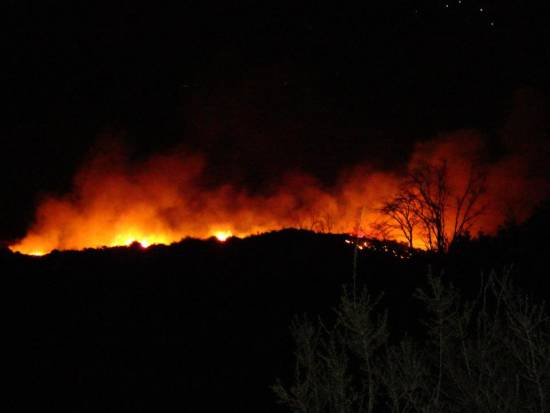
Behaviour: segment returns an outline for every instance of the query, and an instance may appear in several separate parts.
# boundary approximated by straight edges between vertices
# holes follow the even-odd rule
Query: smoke
[[[27,253],[40,254],[56,249],[77,249],[128,244],[137,241],[145,245],[155,243],[170,243],[188,236],[204,238],[223,232],[243,236],[290,227],[306,228],[324,232],[346,232],[354,227],[355,211],[365,205],[375,205],[382,196],[390,193],[396,184],[396,178],[373,172],[352,171],[336,188],[325,188],[312,176],[304,174],[288,174],[260,193],[252,193],[245,188],[239,188],[229,183],[212,186],[203,184],[207,168],[206,159],[200,155],[177,151],[173,153],[157,155],[141,162],[130,162],[120,153],[101,154],[89,161],[75,177],[73,191],[66,196],[45,198],[38,207],[35,222],[26,237],[11,249]]]
[[[476,221],[473,231],[494,232],[511,213],[519,220],[525,219],[537,203],[549,194],[548,179],[540,159],[540,152],[520,138],[522,122],[514,118],[514,112],[503,132],[504,144],[498,154],[482,132],[467,130],[458,131],[416,144],[407,164],[394,172],[381,171],[368,164],[357,164],[343,169],[330,187],[308,173],[288,172],[267,179],[261,189],[252,190],[219,177],[214,185],[209,178],[209,164],[206,156],[180,148],[139,161],[131,161],[119,146],[102,143],[76,175],[72,191],[64,196],[48,196],[39,203],[34,222],[24,239],[12,246],[12,250],[30,254],[43,254],[55,249],[64,250],[129,244],[138,240],[144,246],[155,243],[167,244],[188,237],[206,238],[221,233],[243,236],[285,228],[305,228],[320,232],[347,233],[360,229],[366,234],[377,235],[375,228],[387,219],[380,211],[381,206],[400,190],[408,173],[419,165],[447,162],[451,191],[461,192],[473,168],[484,171],[486,183],[482,201],[487,205],[486,213]],[[403,241],[400,231],[392,230],[382,235]],[[542,137],[531,131],[532,142],[539,142]],[[520,100],[515,111],[522,110]]]
[[[550,148],[548,144],[550,137],[549,110],[542,95],[532,89],[521,89],[515,92],[513,108],[501,132],[503,144],[503,154],[494,164],[490,171],[488,181],[499,208],[518,221],[526,219],[531,213],[534,207],[550,195],[550,169],[548,163],[550,156]]]

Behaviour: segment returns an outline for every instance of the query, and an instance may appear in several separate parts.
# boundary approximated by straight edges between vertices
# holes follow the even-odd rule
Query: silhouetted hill
[[[354,247],[345,242],[345,236],[316,234],[306,231],[286,230],[243,239],[232,238],[223,243],[213,239],[203,241],[188,239],[170,246],[153,246],[145,250],[138,246],[73,252],[54,252],[39,259],[0,250],[0,262],[6,302],[9,373],[14,389],[10,402],[14,409],[49,409],[73,411],[263,411],[281,411],[268,387],[278,377],[288,377],[292,372],[292,345],[288,327],[294,315],[302,313],[329,315],[341,291],[342,284],[352,282]],[[477,287],[479,270],[509,264],[510,259],[524,260],[525,255],[505,256],[511,242],[489,238],[473,241],[467,240],[444,258],[418,252],[405,259],[396,257],[391,251],[400,246],[380,244],[358,252],[358,280],[375,293],[383,292],[395,334],[416,322],[416,304],[410,294],[421,284],[430,264],[436,272],[443,267],[455,283]]]

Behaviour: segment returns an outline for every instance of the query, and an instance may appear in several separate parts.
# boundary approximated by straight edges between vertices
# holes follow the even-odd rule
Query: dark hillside
[[[288,326],[296,313],[329,314],[339,295],[342,284],[351,282],[354,250],[342,236],[316,234],[304,231],[286,230],[245,239],[231,239],[225,242],[188,240],[169,246],[155,246],[143,251],[139,246],[77,252],[56,252],[41,258],[27,257],[5,251],[0,253],[6,304],[9,377],[14,389],[10,402],[14,408],[83,411],[279,411],[269,387],[277,377],[286,377],[291,373],[293,349]],[[480,269],[507,265],[516,260],[518,268],[528,268],[521,260],[531,256],[531,247],[517,247],[535,240],[532,226],[516,229],[516,236],[502,234],[499,239],[466,240],[446,257],[432,257],[420,252],[404,260],[382,250],[365,249],[358,253],[358,280],[375,293],[383,292],[395,334],[414,325],[416,305],[410,294],[421,284],[430,264],[435,272],[442,268],[458,285],[477,287]],[[524,285],[548,286],[548,282],[528,282]],[[539,269],[528,267],[535,274],[541,275]],[[515,255],[508,253],[513,243]]]

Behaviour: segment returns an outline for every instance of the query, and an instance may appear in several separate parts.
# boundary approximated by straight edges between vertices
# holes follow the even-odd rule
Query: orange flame
[[[232,234],[231,231],[218,231],[214,233],[215,238],[222,242],[224,242],[229,238],[233,235]]]
[[[92,248],[129,245],[136,242],[145,248],[154,244],[169,244],[187,237],[207,238],[215,237],[222,242],[233,235],[239,237],[286,228],[302,228],[320,232],[345,233],[372,233],[372,224],[385,219],[379,211],[383,203],[397,192],[402,178],[396,173],[378,172],[364,166],[349,167],[334,186],[327,188],[309,175],[296,174],[283,177],[278,185],[268,184],[263,192],[255,193],[227,184],[212,187],[204,185],[205,163],[201,156],[173,154],[154,157],[138,165],[128,163],[117,153],[97,157],[84,167],[76,177],[72,193],[61,197],[48,197],[39,204],[34,223],[24,238],[9,248],[25,254],[42,255],[56,249],[60,250]],[[411,158],[411,165],[423,159],[453,158],[450,164],[454,186],[463,183],[467,163],[482,150],[478,134],[453,135],[442,142],[419,145]],[[495,208],[480,221],[475,230],[492,231],[502,222],[503,212]],[[495,201],[503,183],[494,178],[503,167],[499,164],[490,166],[490,186],[487,196]],[[387,236],[400,241],[405,241],[399,231],[393,230]],[[423,247],[423,240],[417,238],[415,246]],[[521,180],[516,178],[515,186],[522,186]],[[363,211],[358,219],[358,210]]]

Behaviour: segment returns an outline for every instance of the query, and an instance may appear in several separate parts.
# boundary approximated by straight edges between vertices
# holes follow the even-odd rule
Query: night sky
[[[205,2],[180,2],[178,9],[136,1],[92,2],[9,1],[2,65],[4,102],[0,170],[4,189],[0,201],[0,241],[22,236],[31,221],[37,201],[46,193],[62,193],[69,190],[74,173],[96,147],[120,141],[135,160],[183,146],[206,156],[212,182],[229,180],[254,190],[286,170],[304,170],[329,183],[345,165],[367,162],[391,170],[404,162],[415,143],[458,129],[481,130],[498,154],[503,129],[513,118],[517,131],[538,121],[534,136],[545,138],[550,102],[550,27],[547,13],[530,1],[364,1],[353,6],[335,2],[323,7],[317,2],[253,2],[222,6]]]

